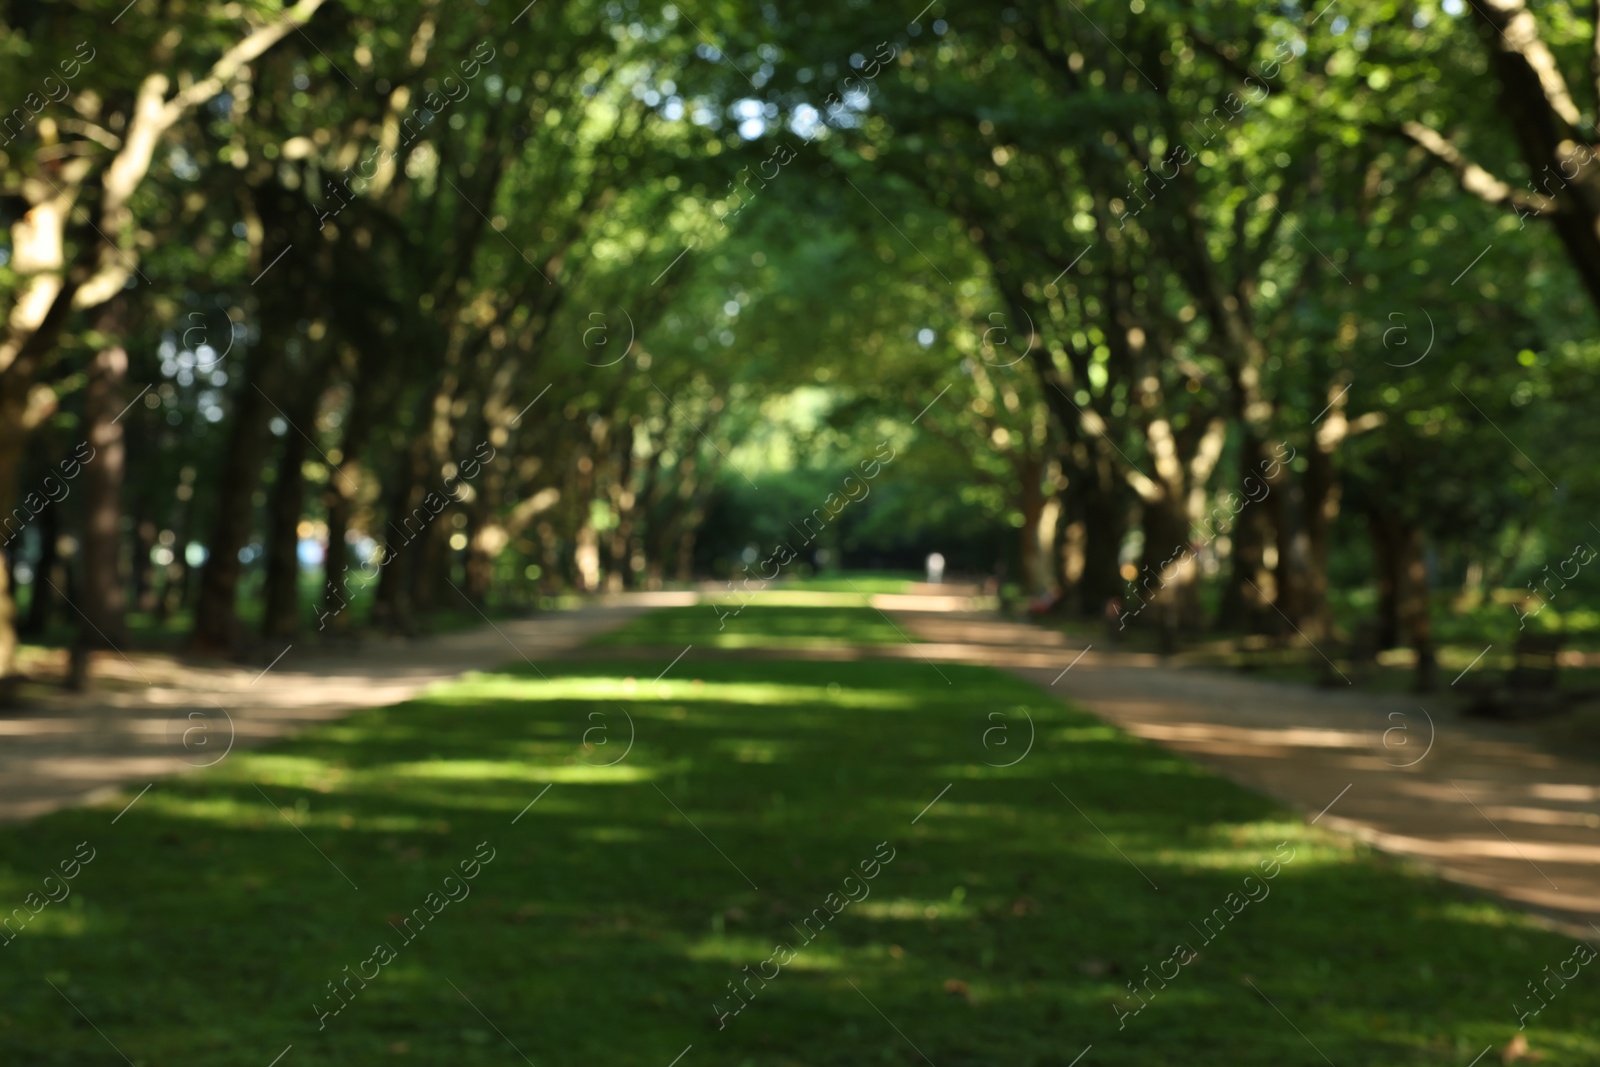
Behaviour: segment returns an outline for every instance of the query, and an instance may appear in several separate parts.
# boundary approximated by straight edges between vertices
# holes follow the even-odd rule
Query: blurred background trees
[[[825,516],[792,568],[917,568],[928,552],[1070,619],[1123,615],[1170,643],[1213,630],[1411,648],[1426,676],[1441,604],[1496,640],[1527,626],[1587,627],[1573,546],[1600,534],[1587,397],[1595,369],[1593,12],[1422,0],[1198,9],[1186,2],[1009,3],[979,12],[843,4],[789,11],[750,3],[392,4],[354,0],[182,5],[0,4],[0,502],[7,548],[0,584],[0,674],[23,635],[94,646],[174,639],[224,654],[376,628],[407,634],[476,613],[531,609],[553,595],[734,576]],[[895,453],[858,498],[841,488],[883,442]]]

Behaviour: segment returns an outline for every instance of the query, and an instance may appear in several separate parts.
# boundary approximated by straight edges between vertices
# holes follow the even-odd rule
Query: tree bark
[[[238,553],[249,543],[254,507],[253,497],[259,485],[270,436],[268,426],[274,410],[256,382],[266,369],[260,362],[269,359],[265,346],[255,362],[256,374],[251,375],[237,395],[230,444],[217,481],[215,518],[207,545],[209,553],[201,573],[191,644],[196,650],[215,653],[232,653],[239,639],[237,596],[243,566]]]
[[[1081,581],[1084,571],[1084,540],[1086,533],[1086,524],[1078,513],[1077,501],[1079,494],[1075,486],[1077,475],[1070,475],[1067,483],[1057,493],[1057,515],[1051,551],[1051,564],[1053,579],[1061,595],[1059,611],[1075,616],[1084,614]]]
[[[1235,524],[1226,532],[1231,542],[1231,564],[1219,614],[1219,622],[1225,629],[1253,633],[1266,633],[1279,629],[1274,623],[1280,621],[1272,609],[1275,580],[1266,565],[1267,547],[1276,533],[1270,510],[1257,503],[1244,504]],[[1240,483],[1246,478],[1260,479],[1267,453],[1265,446],[1257,435],[1247,429],[1240,450]]]
[[[1399,613],[1405,639],[1417,655],[1413,688],[1418,692],[1430,692],[1437,687],[1436,655],[1431,633],[1431,609],[1424,536],[1420,526],[1411,524],[1402,532],[1402,580]]]
[[[118,298],[104,307],[97,326],[108,342],[91,361],[85,397],[85,419],[94,456],[83,469],[83,596],[79,607],[82,613],[83,639],[91,649],[127,642],[125,584],[121,566],[121,498],[126,466],[124,431],[119,417],[125,406],[123,395],[129,359],[118,338],[123,328],[123,302]]]
[[[269,502],[265,533],[266,568],[263,601],[262,635],[274,640],[288,640],[296,637],[300,627],[298,529],[305,493],[304,465],[309,455],[309,443],[299,430],[310,426],[314,412],[315,398],[310,402],[293,407],[286,413],[291,425],[286,434],[277,469],[277,479]]]
[[[1081,605],[1085,618],[1102,619],[1109,603],[1122,604],[1125,584],[1119,570],[1121,549],[1128,529],[1128,504],[1125,495],[1119,491],[1120,480],[1104,458],[1095,458],[1091,451],[1090,482],[1081,500],[1081,511],[1085,529],[1083,570],[1079,583]]]
[[[1399,532],[1395,527],[1395,523],[1376,508],[1368,510],[1368,522],[1372,543],[1378,599],[1374,651],[1388,650],[1401,644],[1402,636],[1400,605],[1403,572]]]
[[[60,559],[58,549],[60,532],[59,513],[52,505],[38,516],[36,527],[40,541],[40,555],[34,566],[34,576],[28,614],[21,627],[20,635],[32,638],[42,636],[48,629],[57,597],[56,589],[51,589],[51,582],[59,589],[65,582],[64,576],[58,573]]]
[[[1141,524],[1144,534],[1140,573],[1136,580],[1136,594],[1149,610],[1133,605],[1125,605],[1125,609],[1139,612],[1139,622],[1158,627],[1163,652],[1174,652],[1179,633],[1199,630],[1199,608],[1196,560],[1190,549],[1190,527],[1188,514],[1181,501],[1165,498],[1144,503]]]
[[[1047,587],[1049,571],[1041,557],[1041,524],[1047,499],[1041,484],[1042,470],[1038,462],[1018,458],[1016,465],[1021,491],[1019,502],[1023,520],[1019,533],[1020,586],[1025,597],[1039,593]]]
[[[416,631],[412,596],[412,579],[408,572],[415,565],[400,525],[411,511],[408,506],[414,498],[420,501],[421,493],[415,489],[415,463],[407,462],[398,473],[388,504],[389,518],[381,532],[379,551],[383,553],[381,569],[374,601],[373,622],[389,632],[410,636]]]
[[[1319,640],[1333,632],[1332,618],[1328,597],[1328,564],[1330,559],[1332,528],[1339,512],[1340,488],[1332,454],[1321,447],[1313,447],[1307,454],[1308,465],[1303,480],[1303,525],[1306,543],[1306,563],[1301,626],[1309,640]]]
[[[1304,503],[1301,488],[1286,476],[1273,490],[1271,498],[1276,559],[1272,569],[1277,621],[1291,628],[1301,628],[1305,607],[1305,591],[1309,546],[1304,528],[1300,524]]]

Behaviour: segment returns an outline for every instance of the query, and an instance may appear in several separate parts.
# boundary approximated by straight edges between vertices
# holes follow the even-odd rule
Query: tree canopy
[[[412,634],[444,612],[522,610],[561,593],[740,578],[786,543],[798,567],[917,567],[928,551],[1082,618],[1118,617],[1174,638],[1209,626],[1318,639],[1335,634],[1338,591],[1370,588],[1378,643],[1433,657],[1430,592],[1519,590],[1496,618],[1508,633],[1567,610],[1549,574],[1594,534],[1596,421],[1583,415],[1599,354],[1600,177],[1593,11],[1564,3],[1534,12],[1517,0],[1202,6],[1185,0],[1008,1],[996,8],[643,4],[637,0],[394,4],[371,0],[175,3],[0,4],[0,498],[8,565],[0,575],[0,673],[10,669],[18,635],[71,626],[85,646],[167,631],[214,652],[371,626]]]

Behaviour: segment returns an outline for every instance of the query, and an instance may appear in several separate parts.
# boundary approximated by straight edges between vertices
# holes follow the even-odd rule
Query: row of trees
[[[1596,498],[1583,450],[1593,442],[1592,422],[1561,402],[1592,382],[1595,290],[1584,272],[1598,230],[1592,206],[1595,89],[1575,104],[1561,71],[1589,71],[1590,13],[1536,19],[1516,3],[1473,5],[1470,16],[1423,2],[1223,10],[1138,0],[1128,6],[1012,3],[991,20],[952,12],[932,25],[850,15],[797,19],[783,47],[801,75],[764,93],[790,109],[815,94],[802,72],[844,55],[856,66],[878,38],[904,43],[891,75],[877,77],[870,109],[829,142],[830,159],[863,195],[928,221],[927,248],[963,248],[979,258],[993,303],[937,302],[946,330],[966,338],[965,410],[949,419],[952,439],[988,436],[1005,459],[1013,513],[1021,528],[1024,570],[1078,613],[1133,612],[1173,633],[1206,621],[1201,576],[1219,567],[1220,596],[1210,617],[1235,630],[1328,635],[1330,582],[1377,587],[1376,647],[1416,646],[1426,681],[1433,653],[1428,591],[1453,578],[1479,595],[1588,533],[1584,506]],[[961,275],[944,259],[926,266],[930,291]],[[1521,172],[1540,178],[1521,191],[1495,175]],[[900,236],[908,252],[924,246],[909,218]],[[1497,96],[1480,91],[1486,73],[1502,86]],[[996,388],[1028,399],[995,404]]]
[[[420,5],[302,0],[294,5],[132,5],[117,16],[95,4],[2,5],[0,205],[10,235],[0,273],[0,506],[11,524],[0,597],[0,674],[12,662],[17,582],[28,577],[28,626],[80,620],[86,640],[122,642],[130,608],[156,620],[192,615],[193,642],[216,651],[366,619],[407,632],[428,612],[505,593],[657,583],[711,563],[696,541],[707,515],[764,510],[761,473],[814,463],[774,436],[774,407],[812,396],[843,461],[887,435],[914,446],[892,476],[924,490],[885,492],[850,520],[856,537],[907,544],[907,531],[996,521],[1016,527],[1018,574],[1084,616],[1117,609],[1174,634],[1214,618],[1235,629],[1328,634],[1330,586],[1372,581],[1379,593],[1377,643],[1432,649],[1427,591],[1446,577],[1487,590],[1583,529],[1591,424],[1561,402],[1591,380],[1597,187],[1590,82],[1586,30],[1571,12],[1542,19],[1500,0],[1453,14],[1429,2],[1212,10],[1181,2],[1011,3],[994,13],[776,8],[733,4],[695,15],[633,3]],[[321,591],[301,588],[314,545],[328,546]]]
[[[685,244],[714,238],[714,215],[675,194],[721,146],[682,116],[671,78],[694,46],[658,28],[644,41],[602,7],[458,12],[306,0],[294,7],[193,5],[173,21],[133,4],[109,40],[98,11],[8,11],[6,99],[31,100],[27,89],[80,39],[95,48],[65,97],[34,115],[4,151],[10,245],[2,279],[11,313],[0,351],[0,496],[13,519],[0,610],[0,671],[13,654],[12,593],[19,571],[34,578],[28,624],[81,613],[87,636],[120,644],[130,601],[158,619],[188,610],[197,647],[231,651],[247,638],[240,607],[274,640],[302,629],[310,611],[326,628],[352,625],[351,592],[369,585],[375,619],[404,631],[460,594],[481,606],[494,579],[535,574],[583,588],[684,570],[717,464],[716,439],[735,427],[726,392],[728,359],[692,359],[709,326],[680,311],[662,318],[696,276],[695,263],[670,266]],[[84,441],[92,448],[68,494],[46,508],[53,466]],[[310,606],[300,581],[308,541],[329,545],[328,581]]]

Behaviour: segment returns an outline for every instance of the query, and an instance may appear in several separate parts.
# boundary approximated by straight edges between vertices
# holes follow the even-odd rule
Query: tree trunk
[[[415,616],[412,595],[413,580],[409,573],[414,564],[411,548],[406,542],[407,532],[400,527],[410,513],[413,499],[420,501],[422,493],[416,489],[419,465],[414,448],[399,472],[388,502],[389,517],[382,532],[380,551],[384,553],[373,608],[373,622],[389,632],[411,636],[415,631]]]
[[[459,594],[449,587],[453,584],[451,550],[448,543],[451,532],[448,517],[450,513],[447,508],[441,515],[427,526],[414,544],[412,601],[419,616],[425,617],[448,602],[452,608],[463,607]]]
[[[1087,526],[1082,519],[1067,519],[1073,512],[1069,490],[1063,490],[1059,497],[1059,512],[1055,527],[1052,549],[1052,564],[1055,582],[1061,593],[1061,611],[1079,617],[1085,613],[1081,584],[1084,568],[1084,546]]]
[[[89,442],[94,450],[93,457],[83,468],[83,596],[80,605],[83,639],[91,649],[126,643],[126,598],[121,563],[121,497],[126,461],[123,427],[118,418],[126,405],[122,395],[129,359],[118,338],[122,328],[122,302],[119,298],[106,306],[96,327],[109,341],[91,361],[84,403]]]
[[[1278,620],[1291,628],[1301,628],[1305,607],[1305,573],[1308,565],[1309,547],[1304,529],[1299,524],[1303,509],[1303,497],[1299,486],[1286,477],[1272,489],[1271,499],[1276,557],[1272,570]]]
[[[0,523],[10,516],[17,499],[17,476],[24,457],[27,434],[25,414],[27,408],[25,387],[8,386],[8,375],[0,374]],[[10,580],[9,568],[0,569],[0,680],[12,674],[18,641],[15,596]],[[15,551],[16,541],[8,544],[8,551]],[[36,602],[38,584],[34,589]],[[6,690],[0,689],[0,697]]]
[[[1182,501],[1162,499],[1145,503],[1142,514],[1144,537],[1140,572],[1136,582],[1136,593],[1149,607],[1147,611],[1134,604],[1125,606],[1125,610],[1140,611],[1139,621],[1159,628],[1162,652],[1174,652],[1179,633],[1197,631],[1199,627],[1199,608],[1196,559],[1190,548],[1190,523]]]
[[[157,621],[164,623],[175,613],[182,611],[189,604],[194,584],[186,552],[196,520],[196,508],[192,493],[187,501],[178,501],[172,510],[173,551],[175,560],[161,569],[162,582],[157,593]]]
[[[487,606],[493,582],[494,556],[488,551],[482,519],[474,517],[467,530],[468,544],[464,557],[464,591],[470,600],[481,609]]]
[[[40,514],[36,527],[40,542],[39,558],[34,566],[34,576],[28,614],[21,628],[21,635],[32,638],[42,637],[48,629],[57,597],[56,591],[66,582],[65,577],[58,573],[60,560],[58,549],[60,530],[59,514],[53,504]]]
[[[1019,533],[1020,585],[1025,598],[1047,589],[1048,569],[1041,558],[1041,526],[1047,499],[1041,485],[1042,472],[1037,462],[1019,461],[1016,465],[1021,484],[1020,506],[1023,520]]]
[[[310,444],[296,427],[303,429],[312,423],[315,400],[309,404],[300,404],[287,413],[292,425],[286,434],[277,469],[277,479],[269,502],[265,533],[266,564],[263,603],[262,635],[273,640],[292,640],[300,630],[298,532],[305,492],[304,468]]]
[[[1414,687],[1417,692],[1431,692],[1437,685],[1436,655],[1431,634],[1430,594],[1423,532],[1417,525],[1408,525],[1402,536],[1402,577],[1399,616],[1406,642],[1414,649],[1416,656]]]
[[[11,515],[17,503],[17,478],[24,460],[28,437],[45,413],[35,401],[35,378],[70,315],[72,299],[85,277],[82,268],[68,269],[64,255],[65,222],[77,199],[78,184],[68,179],[66,190],[56,187],[56,195],[33,204],[12,223],[10,269],[22,278],[0,336],[0,519]],[[17,644],[15,601],[6,570],[0,567],[0,679],[12,674]]]
[[[336,632],[349,631],[355,622],[347,612],[351,595],[349,565],[352,557],[347,542],[358,489],[354,474],[369,442],[377,405],[367,366],[365,354],[351,381],[351,402],[345,421],[339,456],[342,471],[332,471],[323,495],[328,527],[328,541],[324,563],[324,583],[319,614],[326,627]],[[356,559],[358,569],[368,561]]]
[[[677,549],[676,572],[678,582],[689,583],[693,578],[694,556],[700,511],[697,507],[685,520],[679,533]]]
[[[156,603],[155,580],[155,569],[150,557],[155,547],[157,534],[156,524],[145,518],[144,504],[136,504],[133,516],[133,539],[130,581],[129,585],[135,610],[148,614],[154,612]]]
[[[1319,640],[1332,633],[1333,627],[1328,595],[1328,565],[1330,556],[1332,528],[1338,515],[1341,493],[1332,455],[1320,447],[1314,447],[1308,451],[1308,467],[1303,479],[1303,527],[1306,545],[1306,563],[1300,626],[1310,640]]]
[[[1101,461],[1089,469],[1092,481],[1081,499],[1085,535],[1083,547],[1083,569],[1079,584],[1081,604],[1085,618],[1104,619],[1108,603],[1123,604],[1125,583],[1119,571],[1121,549],[1128,529],[1128,507],[1123,495],[1115,489],[1116,477],[1107,464]]]
[[[1368,514],[1374,559],[1378,597],[1374,650],[1379,651],[1394,648],[1401,644],[1401,623],[1400,606],[1403,571],[1398,531],[1391,520],[1374,508]]]
[[[351,594],[348,584],[350,579],[348,571],[350,553],[347,538],[349,532],[351,507],[348,496],[334,488],[334,483],[340,480],[336,474],[330,478],[329,489],[324,494],[328,533],[322,571],[324,579],[318,608],[319,632],[344,632],[350,628],[351,620],[344,613]]]
[[[0,551],[4,554],[4,565],[5,575],[0,580],[7,583],[6,588],[14,591],[20,588],[17,578],[17,571],[24,561],[21,556],[19,544],[5,545]]]
[[[252,375],[237,395],[230,445],[217,480],[214,524],[207,545],[209,554],[202,569],[191,642],[198,651],[231,653],[239,638],[237,596],[243,566],[238,554],[249,543],[254,507],[253,498],[259,484],[267,450],[272,407],[256,383],[256,375]]]
[[[1266,565],[1267,549],[1276,534],[1270,510],[1257,503],[1246,503],[1227,535],[1232,543],[1231,566],[1220,609],[1219,622],[1225,629],[1250,633],[1267,633],[1280,629],[1281,620],[1272,609],[1275,595],[1275,579]],[[1267,455],[1264,445],[1254,433],[1247,431],[1240,448],[1240,484],[1247,477],[1260,481]],[[1277,492],[1283,486],[1281,481],[1272,491]]]
[[[1554,199],[1556,207],[1547,214],[1593,304],[1600,307],[1600,176],[1574,155],[1580,146],[1592,144],[1582,126],[1587,125],[1571,99],[1552,92],[1553,83],[1561,80],[1558,62],[1541,36],[1538,20],[1523,0],[1495,0],[1485,4],[1471,4],[1469,17],[1489,31],[1482,34],[1501,88],[1497,107],[1521,148],[1521,154],[1541,193]],[[1576,162],[1571,181],[1566,180],[1566,164]]]
[[[592,520],[592,511],[586,509],[577,534],[574,561],[578,584],[582,592],[594,592],[599,588],[602,577],[599,556],[599,539]]]

